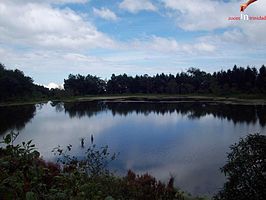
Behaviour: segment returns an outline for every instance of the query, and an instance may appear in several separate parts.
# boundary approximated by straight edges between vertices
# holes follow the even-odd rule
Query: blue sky
[[[112,73],[118,74],[125,73],[132,75],[138,74],[175,73],[185,71],[190,67],[198,67],[209,72],[230,68],[235,64],[244,67],[248,65],[258,67],[266,63],[266,21],[230,21],[226,19],[231,16],[240,16],[239,7],[244,1],[234,0],[230,1],[214,0],[192,0],[188,1],[178,0],[0,0],[0,61],[10,68],[19,68],[34,79],[35,83],[47,85],[51,83],[62,84],[64,79],[71,73],[90,74],[99,76],[103,78],[109,78]],[[266,15],[266,1],[259,0],[248,8],[244,13],[252,16]]]

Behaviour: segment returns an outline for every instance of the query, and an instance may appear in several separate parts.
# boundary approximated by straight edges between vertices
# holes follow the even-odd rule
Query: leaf
[[[36,200],[37,199],[35,195],[35,193],[31,192],[27,192],[26,195],[26,200]]]
[[[103,200],[115,200],[112,196],[108,196]]]
[[[9,161],[0,161],[0,166],[3,167],[8,167],[9,165]]]
[[[32,141],[33,140],[31,140],[27,142],[27,145],[30,145]]]
[[[39,152],[35,150],[34,152],[33,150],[33,155],[38,158],[40,155],[40,153]]]
[[[67,199],[67,195],[66,194],[61,192],[57,192],[55,195],[57,199]]]
[[[11,138],[12,140],[11,135],[12,134],[7,134],[4,138],[4,143],[6,144],[10,144],[11,142]]]

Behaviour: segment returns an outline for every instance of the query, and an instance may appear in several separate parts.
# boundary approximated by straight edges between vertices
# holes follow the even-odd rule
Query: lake
[[[225,164],[227,152],[229,152],[229,146],[239,141],[239,138],[243,137],[250,133],[259,132],[266,135],[266,105],[239,105],[209,102],[120,102],[96,101],[94,102],[76,102],[72,103],[50,102],[42,104],[0,107],[0,131],[1,137],[12,130],[20,132],[16,142],[33,140],[43,157],[48,160],[54,160],[55,158],[51,150],[58,145],[62,146],[73,145],[72,153],[80,157],[84,150],[80,144],[81,138],[85,138],[85,146],[91,145],[91,134],[94,138],[94,143],[98,146],[108,145],[110,152],[119,152],[119,156],[110,167],[118,175],[125,175],[127,170],[131,169],[140,174],[147,172],[163,181],[167,181],[172,174],[175,178],[175,184],[182,189],[194,195],[212,195],[221,188],[225,180],[219,169]]]

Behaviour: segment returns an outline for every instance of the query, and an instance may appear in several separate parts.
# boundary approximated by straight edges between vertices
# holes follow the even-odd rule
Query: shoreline
[[[127,103],[134,102],[168,103],[182,103],[186,102],[219,103],[229,104],[248,105],[266,105],[266,99],[260,98],[250,98],[228,97],[217,96],[197,95],[154,95],[151,94],[147,95],[121,95],[99,96],[93,96],[73,97],[58,99],[48,99],[36,100],[20,102],[6,102],[0,103],[0,107],[11,106],[28,105],[46,103],[50,101],[67,102],[67,103],[74,102],[98,101],[117,102],[123,102]]]

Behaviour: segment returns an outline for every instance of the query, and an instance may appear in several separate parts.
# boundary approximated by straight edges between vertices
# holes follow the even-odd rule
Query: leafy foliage
[[[146,74],[145,75],[132,77],[125,74],[121,75],[117,75],[113,74],[108,82],[100,79],[101,78],[90,76],[74,75],[70,74],[64,85],[67,93],[74,95],[80,95],[101,94],[105,93],[110,94],[134,94],[138,93],[151,94],[178,94],[199,93],[212,94],[225,95],[233,93],[246,93],[261,94],[266,93],[266,67],[263,65],[258,72],[256,68],[252,68],[248,67],[246,68],[234,66],[233,68],[226,71],[221,71],[210,74],[195,68],[191,68],[186,72],[178,73],[175,75],[169,74],[169,75],[162,73],[151,77]]]
[[[69,79],[64,80],[65,84],[64,85],[65,90],[71,94],[73,95],[77,95],[96,94],[101,94],[105,92],[105,81],[101,80],[99,77],[88,75],[85,77],[81,75],[74,75],[70,74],[68,78]]]
[[[79,159],[69,155],[72,145],[67,146],[66,151],[59,146],[53,150],[58,157],[58,163],[46,162],[40,158],[39,152],[35,149],[35,145],[30,142],[15,145],[14,141],[18,134],[12,132],[4,137],[2,143],[6,146],[0,149],[0,197],[3,199],[24,199],[28,200],[35,199],[80,199],[103,200],[112,200],[116,199],[131,200],[137,199],[154,200],[169,200],[173,199],[180,200],[184,199],[184,194],[173,187],[174,178],[170,179],[168,184],[166,185],[157,180],[153,177],[147,174],[140,176],[135,175],[132,171],[128,172],[127,176],[121,178],[113,175],[106,169],[109,162],[115,159],[115,154],[111,155],[108,151],[108,147],[104,147],[99,149],[94,145],[87,150],[84,159]]]
[[[85,76],[79,74],[77,75],[70,74],[67,79],[64,80],[64,90],[58,89],[50,89],[34,84],[32,78],[24,75],[22,71],[18,70],[7,70],[0,62],[0,102],[3,101],[22,100],[46,98],[60,99],[65,97],[74,96],[112,94],[135,94],[139,93],[146,94],[188,94],[192,93],[209,94],[221,95],[240,94],[255,94],[266,95],[266,68],[264,65],[258,70],[255,68],[246,67],[246,68],[234,66],[233,69],[229,69],[226,71],[221,71],[212,73],[208,73],[196,68],[190,68],[185,72],[177,73],[176,75],[168,74],[156,74],[155,76],[143,75],[137,75],[133,77],[126,74],[118,75],[113,74],[109,80],[104,80],[97,76],[93,76],[89,74]]]
[[[265,191],[266,183],[266,136],[257,134],[252,135],[248,135],[246,139],[241,139],[239,143],[231,146],[231,151],[228,155],[228,161],[226,165],[221,169],[227,176],[228,180],[225,184],[223,190],[219,192],[215,199],[220,200],[236,200],[234,199],[243,200],[261,200],[265,199],[266,195],[266,189]]]
[[[49,91],[50,90],[42,86],[36,85],[33,83],[33,79],[31,77],[25,76],[23,72],[17,69],[13,70],[7,70],[0,62],[0,102],[10,100],[8,101],[15,100],[22,100],[37,97],[42,98],[48,96]]]
[[[108,147],[104,147],[97,149],[95,145],[91,146],[86,152],[85,157],[81,159],[69,155],[72,147],[70,144],[65,150],[58,146],[53,150],[58,157],[58,163],[46,162],[40,158],[40,154],[36,149],[34,144],[30,141],[15,145],[14,141],[19,134],[12,132],[5,136],[2,142],[5,147],[0,148],[0,195],[2,199],[78,199],[107,200],[121,199],[130,200],[138,199],[153,200],[169,200],[204,199],[189,197],[184,193],[174,187],[174,180],[172,177],[166,185],[148,174],[138,175],[131,171],[124,177],[116,177],[106,169],[110,161],[114,160],[116,155],[111,155],[108,151]],[[228,180],[225,184],[223,189],[213,198],[217,200],[240,200],[244,199],[255,200],[263,200],[265,196],[266,172],[266,136],[257,134],[248,136],[244,139],[241,139],[239,143],[231,146],[232,152],[228,154],[228,162],[221,170],[228,176]]]
[[[117,156],[115,153],[111,155],[108,150],[108,146],[102,147],[98,149],[95,144],[93,145],[86,150],[84,158],[78,158],[74,156],[70,156],[71,148],[72,150],[72,145],[68,145],[66,149],[67,150],[64,150],[59,146],[53,149],[54,154],[58,156],[59,156],[57,162],[59,164],[63,167],[63,171],[66,172],[71,172],[72,174],[72,169],[76,169],[81,173],[88,174],[86,175],[92,176],[96,176],[109,175],[110,172],[109,172],[107,168],[110,162],[111,161],[115,160]]]

